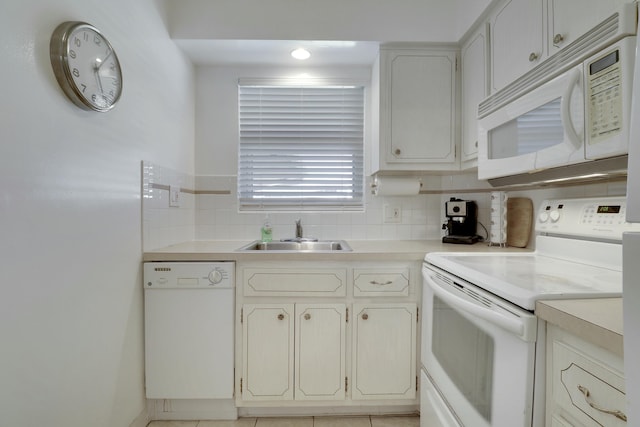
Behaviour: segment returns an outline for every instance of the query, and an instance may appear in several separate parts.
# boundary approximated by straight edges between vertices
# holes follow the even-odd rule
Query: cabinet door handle
[[[284,320],[284,316],[285,317],[281,312],[279,315],[278,313],[277,319],[280,320]]]
[[[627,417],[622,411],[618,410],[608,410],[603,408],[592,402],[590,395],[590,391],[585,387],[579,384],[577,387],[579,391],[583,394],[586,402],[590,407],[600,412],[611,415],[626,422],[627,421]]]
[[[564,38],[562,34],[559,33],[555,35],[553,39],[553,43],[556,45],[562,43],[564,40]]]
[[[311,316],[309,313],[307,313],[304,315],[304,319],[306,320],[310,320]]]
[[[531,52],[529,56],[529,62],[534,62],[539,59],[539,54],[535,52]]]
[[[401,154],[401,150],[398,148],[397,147],[394,151],[394,153],[397,157],[398,156]]]
[[[388,285],[393,283],[393,281],[380,282],[373,280],[369,282],[369,283],[373,285],[382,285],[380,286]]]
[[[363,313],[365,314],[361,314],[363,315],[361,316],[363,320],[367,320],[368,319],[368,315],[367,313]]]

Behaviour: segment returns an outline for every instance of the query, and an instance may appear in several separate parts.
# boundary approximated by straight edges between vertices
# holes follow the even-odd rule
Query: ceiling
[[[166,0],[166,21],[170,36],[196,65],[255,65],[302,66],[371,65],[375,59],[380,43],[415,42],[456,43],[482,14],[493,0],[267,0]],[[290,51],[303,46],[311,51],[312,57],[304,62],[291,58]]]
[[[379,48],[379,42],[361,41],[357,42],[335,41],[260,40],[175,40],[176,44],[183,50],[193,63],[200,65],[245,65],[290,66],[369,66],[374,62]],[[311,57],[303,61],[292,58],[289,52],[302,46],[311,53]]]

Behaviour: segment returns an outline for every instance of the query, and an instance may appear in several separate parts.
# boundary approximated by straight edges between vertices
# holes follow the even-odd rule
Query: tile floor
[[[321,417],[301,417],[273,418],[242,418],[236,421],[152,421],[147,427],[419,427],[419,416],[357,416],[335,417],[323,416]]]

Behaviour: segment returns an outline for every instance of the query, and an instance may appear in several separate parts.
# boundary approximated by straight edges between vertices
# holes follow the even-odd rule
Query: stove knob
[[[549,216],[552,222],[557,222],[560,218],[560,213],[558,210],[554,210],[550,212]]]
[[[213,284],[217,284],[221,282],[223,278],[222,272],[218,269],[214,269],[209,273],[208,277],[209,281]]]
[[[539,222],[545,223],[543,222],[545,222],[549,219],[549,215],[547,211],[544,211],[539,213],[538,218]]]

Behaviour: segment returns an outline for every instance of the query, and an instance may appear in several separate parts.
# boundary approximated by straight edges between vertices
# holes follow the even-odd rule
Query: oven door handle
[[[489,322],[509,332],[518,336],[525,340],[525,324],[521,318],[515,315],[511,316],[507,316],[494,311],[482,304],[466,300],[456,295],[438,283],[438,279],[430,274],[424,276],[436,296],[443,300],[453,308],[470,314]]]

